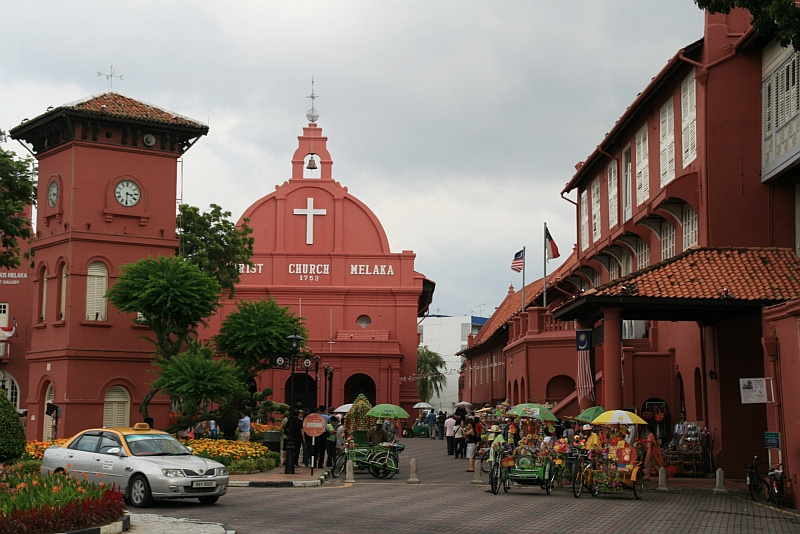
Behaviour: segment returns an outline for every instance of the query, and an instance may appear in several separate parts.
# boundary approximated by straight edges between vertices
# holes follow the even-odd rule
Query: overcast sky
[[[384,226],[392,251],[414,250],[417,270],[437,283],[432,312],[447,315],[490,315],[512,284],[519,289],[523,277],[509,269],[514,253],[527,246],[527,283],[543,275],[543,225],[545,221],[563,256],[547,264],[549,273],[570,253],[576,241],[575,207],[559,196],[580,161],[585,160],[633,100],[678,50],[702,37],[704,15],[691,0],[366,1],[146,1],[126,2],[54,0],[16,3],[0,17],[0,129],[5,131],[53,107],[109,90],[107,75],[114,68],[113,90],[208,124],[211,131],[184,156],[183,202],[205,209],[214,202],[238,218],[248,207],[291,176],[290,162],[310,106],[311,78],[315,79],[316,107],[334,164],[333,177],[372,209]],[[24,153],[18,142],[9,140],[2,148]]]

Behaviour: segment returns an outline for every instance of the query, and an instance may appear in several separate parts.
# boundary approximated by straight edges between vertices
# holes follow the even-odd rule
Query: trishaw
[[[497,494],[501,485],[505,493],[509,491],[512,483],[523,485],[540,486],[550,496],[554,483],[556,470],[554,462],[551,457],[527,454],[505,454],[495,456],[490,473],[490,485],[493,494]]]
[[[637,500],[642,498],[644,491],[644,470],[641,462],[637,459],[635,449],[629,446],[625,447],[611,447],[604,450],[579,452],[574,463],[573,480],[573,493],[576,498],[580,497],[583,489],[587,489],[593,497],[601,493],[625,490],[632,490]]]
[[[399,472],[399,454],[405,447],[397,442],[386,442],[375,445],[368,444],[356,444],[352,442],[347,442],[343,450],[339,451],[334,461],[331,473],[333,477],[339,477],[346,467],[347,460],[353,460],[354,469],[367,469],[375,478],[390,478]]]

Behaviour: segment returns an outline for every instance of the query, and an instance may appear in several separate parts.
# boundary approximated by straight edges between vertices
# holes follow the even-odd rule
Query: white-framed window
[[[622,161],[622,166],[623,180],[622,185],[623,207],[623,221],[626,221],[630,219],[632,215],[632,186],[631,163],[631,151],[629,147],[623,152]]]
[[[40,295],[39,296],[39,322],[43,324],[46,320],[47,298],[47,270],[46,266],[42,266],[40,271],[39,284]]]
[[[57,319],[62,321],[65,319],[66,301],[66,280],[67,282],[66,273],[66,263],[61,263],[59,268],[60,272],[58,289],[59,293],[59,313]]]
[[[585,188],[580,195],[580,232],[581,250],[587,250],[589,243],[589,232],[588,209],[588,192]]]
[[[616,161],[612,161],[608,166],[607,170],[608,190],[608,204],[609,230],[617,226],[619,220],[618,207],[618,186],[617,165]]]
[[[663,221],[660,228],[661,256],[662,261],[670,258],[675,255],[675,229],[673,225],[667,221]]]
[[[638,239],[636,243],[636,266],[637,270],[639,270],[649,266],[650,262],[650,252],[647,243],[644,239]]]
[[[685,203],[682,213],[683,239],[683,249],[685,250],[698,244],[698,219],[696,211],[689,205]]]
[[[9,304],[6,302],[0,302],[0,327],[7,327],[9,322]],[[0,343],[0,357],[5,357],[6,343]]]
[[[797,132],[800,125],[800,53],[780,47],[773,42],[766,46],[762,54],[762,67],[763,71],[762,84],[762,169],[761,180],[765,181],[775,176],[796,161],[800,152],[800,137]]]
[[[632,266],[633,260],[631,256],[627,251],[623,251],[622,255],[621,264],[621,276],[625,276],[629,275],[633,271]]]
[[[105,296],[108,285],[108,269],[104,263],[98,261],[90,263],[87,279],[86,304],[86,310],[85,319],[88,321],[105,321],[107,318],[107,302]]]
[[[636,201],[638,207],[643,204],[649,199],[649,157],[648,144],[647,123],[636,133],[635,139],[636,145]]]
[[[601,235],[600,191],[600,177],[598,176],[591,182],[591,192],[592,212],[591,216],[592,220],[592,238],[595,243],[600,239]]]
[[[107,428],[114,427],[130,427],[130,396],[127,390],[121,386],[113,386],[107,390],[104,401],[103,427]]]
[[[615,258],[611,258],[609,262],[609,276],[611,281],[618,279],[620,276],[620,265]]]
[[[693,68],[689,75],[685,78],[681,84],[681,115],[682,137],[682,165],[684,168],[696,158],[697,154],[696,108],[696,91],[695,72]]]
[[[660,185],[664,186],[674,179],[675,175],[675,150],[674,127],[674,105],[671,97],[662,107],[660,111]]]
[[[593,270],[592,279],[593,288],[594,287],[596,287],[602,284],[602,279],[600,271],[596,270]]]

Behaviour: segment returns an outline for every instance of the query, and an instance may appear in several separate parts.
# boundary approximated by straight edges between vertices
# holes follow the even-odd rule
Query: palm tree
[[[417,382],[417,388],[420,400],[428,403],[434,394],[440,395],[443,390],[446,383],[446,377],[441,371],[446,368],[446,364],[442,357],[437,353],[432,351],[425,346],[418,347],[417,370],[418,379]]]

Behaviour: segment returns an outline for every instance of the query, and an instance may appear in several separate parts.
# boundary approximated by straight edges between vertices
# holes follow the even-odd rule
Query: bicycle
[[[745,463],[746,479],[749,495],[753,501],[763,502],[768,500],[771,494],[768,483],[757,471],[758,460],[758,456],[754,456],[754,461]]]
[[[783,481],[783,464],[779,463],[778,465],[772,467],[768,472],[768,476],[770,477],[769,484],[769,501],[777,507],[780,508],[784,500]]]
[[[347,460],[352,460],[356,469],[367,469],[375,478],[390,478],[399,472],[399,453],[405,447],[394,442],[375,445],[356,445],[356,447],[339,450],[333,464],[331,475],[335,478],[339,477],[346,467]]]
[[[592,462],[589,459],[589,451],[579,451],[573,464],[572,481],[573,494],[575,498],[579,498],[584,488],[588,490],[594,498],[599,494],[599,487],[593,482],[593,474],[594,470]]]
[[[513,456],[507,455],[503,455],[501,459],[501,454],[497,453],[494,457],[491,468],[490,475],[490,485],[492,493],[497,495],[501,486],[506,493],[511,489],[511,479],[509,475],[510,466],[513,466],[514,462]]]

